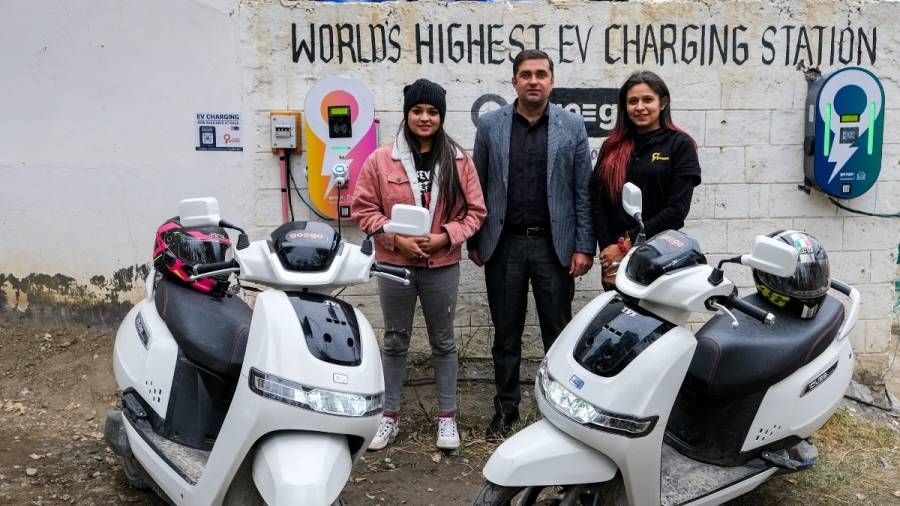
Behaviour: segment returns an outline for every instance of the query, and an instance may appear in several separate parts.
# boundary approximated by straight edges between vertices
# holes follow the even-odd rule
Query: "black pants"
[[[493,405],[497,412],[517,412],[521,394],[519,385],[522,337],[527,309],[527,294],[530,280],[535,301],[545,354],[571,318],[571,306],[574,295],[574,280],[568,273],[568,268],[561,265],[554,250],[552,240],[549,235],[541,237],[526,237],[504,234],[499,242],[496,250],[485,266],[485,276],[489,305],[495,332],[492,353],[495,374],[496,394]]]

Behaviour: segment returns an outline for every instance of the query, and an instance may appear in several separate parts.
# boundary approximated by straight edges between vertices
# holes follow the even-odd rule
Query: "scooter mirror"
[[[756,237],[750,254],[741,256],[741,264],[778,276],[788,276],[794,274],[798,258],[798,253],[797,249],[779,240],[761,235]]]
[[[194,198],[182,200],[179,204],[178,209],[179,220],[182,226],[187,227],[193,227],[219,225],[221,220],[218,201],[212,197],[205,197],[203,198]]]
[[[383,227],[384,232],[391,233],[398,233],[406,235],[423,235],[429,232],[431,221],[430,215],[428,210],[422,207],[410,205],[397,204],[392,207],[391,214],[391,221]]]
[[[629,182],[624,185],[622,193],[622,205],[624,209],[631,217],[635,217],[635,215],[642,212],[642,192],[637,186]]]

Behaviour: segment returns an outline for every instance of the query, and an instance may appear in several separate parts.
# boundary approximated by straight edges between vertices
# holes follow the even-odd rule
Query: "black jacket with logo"
[[[701,182],[701,170],[694,141],[687,134],[662,128],[652,132],[635,136],[635,148],[626,171],[626,181],[634,183],[642,190],[643,217],[647,239],[666,229],[681,229],[690,209],[693,188]],[[638,232],[637,222],[621,208],[621,202],[613,203],[599,185],[599,162],[605,154],[602,148],[591,181],[591,202],[594,232],[601,251],[626,233],[634,240]]]

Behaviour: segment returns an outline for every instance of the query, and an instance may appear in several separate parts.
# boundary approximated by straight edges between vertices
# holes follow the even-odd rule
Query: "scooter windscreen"
[[[661,319],[638,307],[628,305],[617,295],[605,306],[600,311],[585,329],[574,349],[574,357],[581,366],[593,373],[603,377],[615,376],[631,363],[640,353],[676,325]]]
[[[295,221],[286,223],[278,227],[271,235],[274,250],[285,269],[298,272],[318,272],[327,270],[336,256],[341,243],[341,236],[329,225],[318,222]]]
[[[667,230],[656,235],[648,241],[636,248],[627,264],[626,273],[629,279],[646,286],[650,284],[664,274],[687,267],[707,263],[705,256],[701,252],[699,244],[696,240],[676,230]]]

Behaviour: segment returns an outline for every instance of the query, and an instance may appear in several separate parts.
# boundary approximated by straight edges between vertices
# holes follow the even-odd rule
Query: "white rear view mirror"
[[[397,233],[407,235],[424,235],[428,233],[430,229],[431,221],[430,215],[428,210],[422,207],[410,205],[397,204],[392,207],[391,214],[391,221],[383,227],[384,232],[389,233]]]
[[[741,264],[778,276],[788,276],[794,274],[798,258],[798,253],[797,249],[779,240],[762,235],[756,237],[750,254],[741,256]]]
[[[182,226],[187,227],[197,227],[204,226],[219,225],[221,220],[218,201],[212,197],[205,197],[203,198],[194,198],[182,200],[179,204],[178,209],[179,220]]]
[[[642,193],[639,187],[629,182],[624,185],[622,193],[622,203],[623,209],[627,212],[629,216],[633,217],[637,214],[642,212]]]

